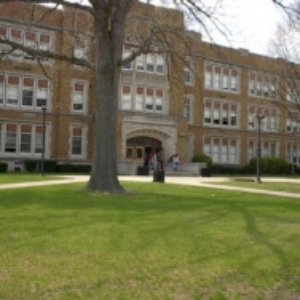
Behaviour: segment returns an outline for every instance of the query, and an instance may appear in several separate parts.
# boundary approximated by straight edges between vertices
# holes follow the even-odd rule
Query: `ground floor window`
[[[204,146],[203,150],[204,154],[208,155],[213,161],[213,163],[232,164],[238,164],[239,162],[240,144],[238,139],[236,138],[214,137],[204,137]]]
[[[5,123],[0,123],[0,154],[9,156],[28,155],[29,157],[33,156],[42,152],[43,126],[36,124]],[[49,142],[48,131],[48,125],[46,125],[45,130],[45,153],[48,153]]]
[[[261,157],[279,157],[279,146],[277,141],[263,139],[261,142]],[[253,159],[251,158],[257,157],[257,140],[255,139],[250,139],[248,142],[248,160]]]
[[[87,140],[87,131],[85,126],[75,124],[71,125],[71,133],[70,152],[71,156],[75,158],[86,158]]]
[[[300,144],[295,142],[289,142],[287,143],[286,152],[286,159],[288,162],[292,164],[296,164],[300,165]]]

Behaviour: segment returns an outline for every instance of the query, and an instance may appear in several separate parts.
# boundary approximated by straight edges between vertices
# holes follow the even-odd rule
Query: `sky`
[[[272,0],[202,0],[202,3],[211,9],[214,8],[215,17],[219,20],[219,25],[226,33],[226,38],[213,25],[209,25],[212,40],[204,31],[200,29],[203,35],[203,40],[235,48],[243,48],[255,53],[266,55],[270,55],[270,42],[275,35],[278,23],[282,23],[285,22],[285,17],[281,9],[274,5]],[[160,4],[163,2],[168,3],[168,0],[153,0],[152,3]],[[222,3],[220,7],[215,9],[215,2]],[[290,4],[295,0],[284,0],[285,4]],[[198,23],[197,26],[193,26],[192,29],[199,31]]]

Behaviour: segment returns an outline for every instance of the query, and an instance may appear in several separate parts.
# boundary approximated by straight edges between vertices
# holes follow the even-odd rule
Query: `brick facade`
[[[179,11],[138,4],[128,17],[126,44],[124,46],[124,56],[134,50],[138,38],[149,31],[149,19],[154,18],[162,26],[173,29],[176,34],[168,34],[169,49],[171,54],[167,56],[159,42],[153,45],[153,52],[139,57],[128,66],[123,67],[120,80],[117,131],[117,153],[119,161],[144,161],[150,152],[162,147],[165,160],[174,153],[179,153],[182,162],[189,162],[192,156],[199,153],[205,153],[211,156],[216,164],[245,165],[256,152],[256,114],[265,114],[262,124],[262,154],[293,159],[300,163],[300,145],[297,141],[298,122],[293,119],[288,121],[287,106],[297,113],[296,105],[286,98],[287,89],[286,68],[289,64],[281,60],[253,54],[243,49],[233,49],[202,42],[200,34],[184,31],[183,16]],[[40,127],[42,123],[42,104],[46,103],[46,157],[62,162],[86,163],[91,161],[93,146],[94,95],[95,91],[93,74],[85,68],[73,66],[65,62],[51,60],[41,61],[42,69],[36,60],[14,51],[0,60],[0,161],[20,161],[40,158]],[[19,4],[0,4],[0,35],[10,39],[19,39],[25,44],[32,43],[41,49],[48,47],[56,52],[79,57],[85,56],[93,62],[94,52],[92,40],[93,23],[86,13],[69,9],[64,9],[47,14],[47,8],[40,6],[34,10],[34,20],[42,20],[37,27],[32,24],[31,6]],[[42,87],[42,80],[49,83],[48,88]],[[4,46],[0,44],[0,51],[4,51]],[[17,125],[16,130],[10,125]]]

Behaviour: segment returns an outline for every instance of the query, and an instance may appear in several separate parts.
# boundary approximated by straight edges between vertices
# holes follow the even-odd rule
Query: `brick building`
[[[203,42],[200,34],[185,31],[183,16],[179,11],[142,4],[138,4],[128,18],[127,37],[123,55],[128,56],[137,45],[139,37],[146,33],[152,17],[163,27],[176,29],[176,35],[168,35],[168,49],[171,54],[167,56],[160,42],[153,43],[151,53],[140,55],[131,63],[123,67],[120,80],[117,131],[117,152],[120,168],[128,172],[144,161],[148,154],[159,148],[163,149],[164,159],[178,152],[182,162],[189,162],[193,154],[202,153],[209,155],[217,164],[244,165],[256,154],[257,115],[264,115],[261,121],[262,143],[262,156],[285,157],[288,161],[300,163],[300,144],[297,140],[299,129],[295,81],[287,73],[288,62],[254,54],[242,49],[231,49]],[[22,167],[25,159],[41,159],[43,132],[45,128],[45,157],[60,162],[89,163],[92,157],[94,108],[93,97],[95,89],[93,75],[88,69],[48,58],[38,60],[22,51],[12,49],[0,42],[0,160],[9,162],[11,170],[17,165]],[[68,8],[49,13],[49,8],[38,6],[34,8],[24,4],[0,4],[0,37],[37,49],[53,51],[77,58],[86,57],[93,62],[93,24],[87,13]],[[42,107],[46,107],[44,128]]]

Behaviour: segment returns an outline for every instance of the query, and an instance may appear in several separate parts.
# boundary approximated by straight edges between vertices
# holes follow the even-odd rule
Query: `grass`
[[[237,180],[233,179],[233,180],[222,182],[209,182],[213,184],[232,186],[244,188],[264,189],[267,190],[278,191],[296,193],[300,193],[300,187],[299,183],[285,182],[266,182],[262,179],[262,183],[258,184],[257,182],[253,181],[245,181]]]
[[[300,201],[285,198],[262,196],[209,189],[150,183],[125,183],[124,185],[131,193],[124,196],[115,196],[88,194],[82,191],[83,185],[68,185],[19,190],[2,190],[0,198],[0,299],[189,299],[298,299],[300,295]]]
[[[62,178],[62,177],[54,175],[46,175],[42,176],[39,174],[18,173],[0,173],[0,184],[17,183],[26,182],[37,181],[52,180],[56,180]]]

